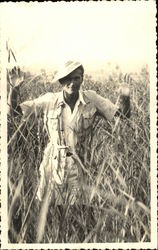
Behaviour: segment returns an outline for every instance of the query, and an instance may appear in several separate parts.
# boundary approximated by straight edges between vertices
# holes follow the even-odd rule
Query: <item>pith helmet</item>
[[[80,66],[82,65],[80,62],[76,61],[67,61],[58,71],[55,75],[54,80],[53,78],[53,82],[59,81],[61,79],[67,76],[68,75]]]

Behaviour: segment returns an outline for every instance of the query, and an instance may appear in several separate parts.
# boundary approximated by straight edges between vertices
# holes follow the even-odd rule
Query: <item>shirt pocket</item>
[[[95,107],[91,105],[89,105],[83,110],[82,117],[82,121],[83,127],[84,129],[88,129],[93,123],[95,118],[96,112],[97,111]]]
[[[58,129],[58,113],[54,111],[49,111],[47,115],[47,119],[45,120],[47,120],[47,124],[49,132],[50,133],[53,131],[51,130],[57,131]]]

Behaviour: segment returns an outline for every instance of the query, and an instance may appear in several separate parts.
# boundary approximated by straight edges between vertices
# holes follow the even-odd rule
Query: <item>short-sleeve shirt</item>
[[[48,93],[36,99],[22,103],[21,106],[23,112],[24,118],[26,117],[33,111],[37,113],[42,111],[44,116],[44,126],[47,132],[49,137],[49,141],[45,148],[43,160],[41,164],[40,168],[49,168],[53,169],[53,178],[58,184],[62,183],[64,178],[66,169],[65,168],[69,161],[71,166],[72,162],[68,157],[65,148],[73,153],[78,154],[80,147],[80,140],[86,138],[86,134],[91,128],[93,124],[95,118],[97,114],[101,115],[106,119],[110,121],[112,120],[115,114],[119,107],[115,105],[108,99],[104,98],[96,93],[95,91],[89,90],[87,91],[79,91],[79,97],[72,112],[68,104],[64,101],[63,91],[56,93]],[[59,150],[61,154],[59,158]]]

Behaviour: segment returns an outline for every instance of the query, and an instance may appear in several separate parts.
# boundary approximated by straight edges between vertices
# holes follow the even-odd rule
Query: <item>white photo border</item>
[[[153,36],[153,41],[150,62],[150,118],[151,152],[151,242],[134,243],[73,243],[51,244],[23,244],[14,244],[8,243],[8,237],[7,214],[8,209],[7,200],[7,136],[7,110],[6,69],[6,64],[5,43],[6,39],[5,34],[5,24],[3,27],[3,21],[0,30],[1,34],[0,35],[0,53],[1,53],[0,57],[1,59],[0,64],[1,98],[1,237],[1,249],[63,249],[67,248],[72,249],[92,249],[96,248],[99,249],[103,249],[107,248],[110,249],[114,248],[129,249],[152,249],[157,248],[157,157],[156,153],[157,149],[157,134],[156,130],[157,116],[156,109],[157,111],[157,101],[156,99],[157,95],[156,84],[157,80],[156,73],[156,33],[156,5],[154,1],[148,1],[153,7],[153,13],[155,13],[155,17],[153,17],[153,33],[149,35]],[[1,10],[1,3],[0,5],[0,12]],[[117,4],[117,2],[114,3]]]

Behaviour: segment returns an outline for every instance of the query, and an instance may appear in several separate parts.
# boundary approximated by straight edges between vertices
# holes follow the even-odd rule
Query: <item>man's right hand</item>
[[[19,107],[18,98],[20,95],[20,88],[21,86],[24,82],[24,76],[22,72],[21,72],[19,67],[15,67],[10,71],[8,72],[8,76],[9,86],[10,84],[9,88],[8,103],[8,113],[13,114],[15,117],[19,112]]]
[[[14,88],[18,89],[24,82],[24,76],[19,67],[15,67],[10,71],[8,72],[8,76],[10,85],[13,89]]]

